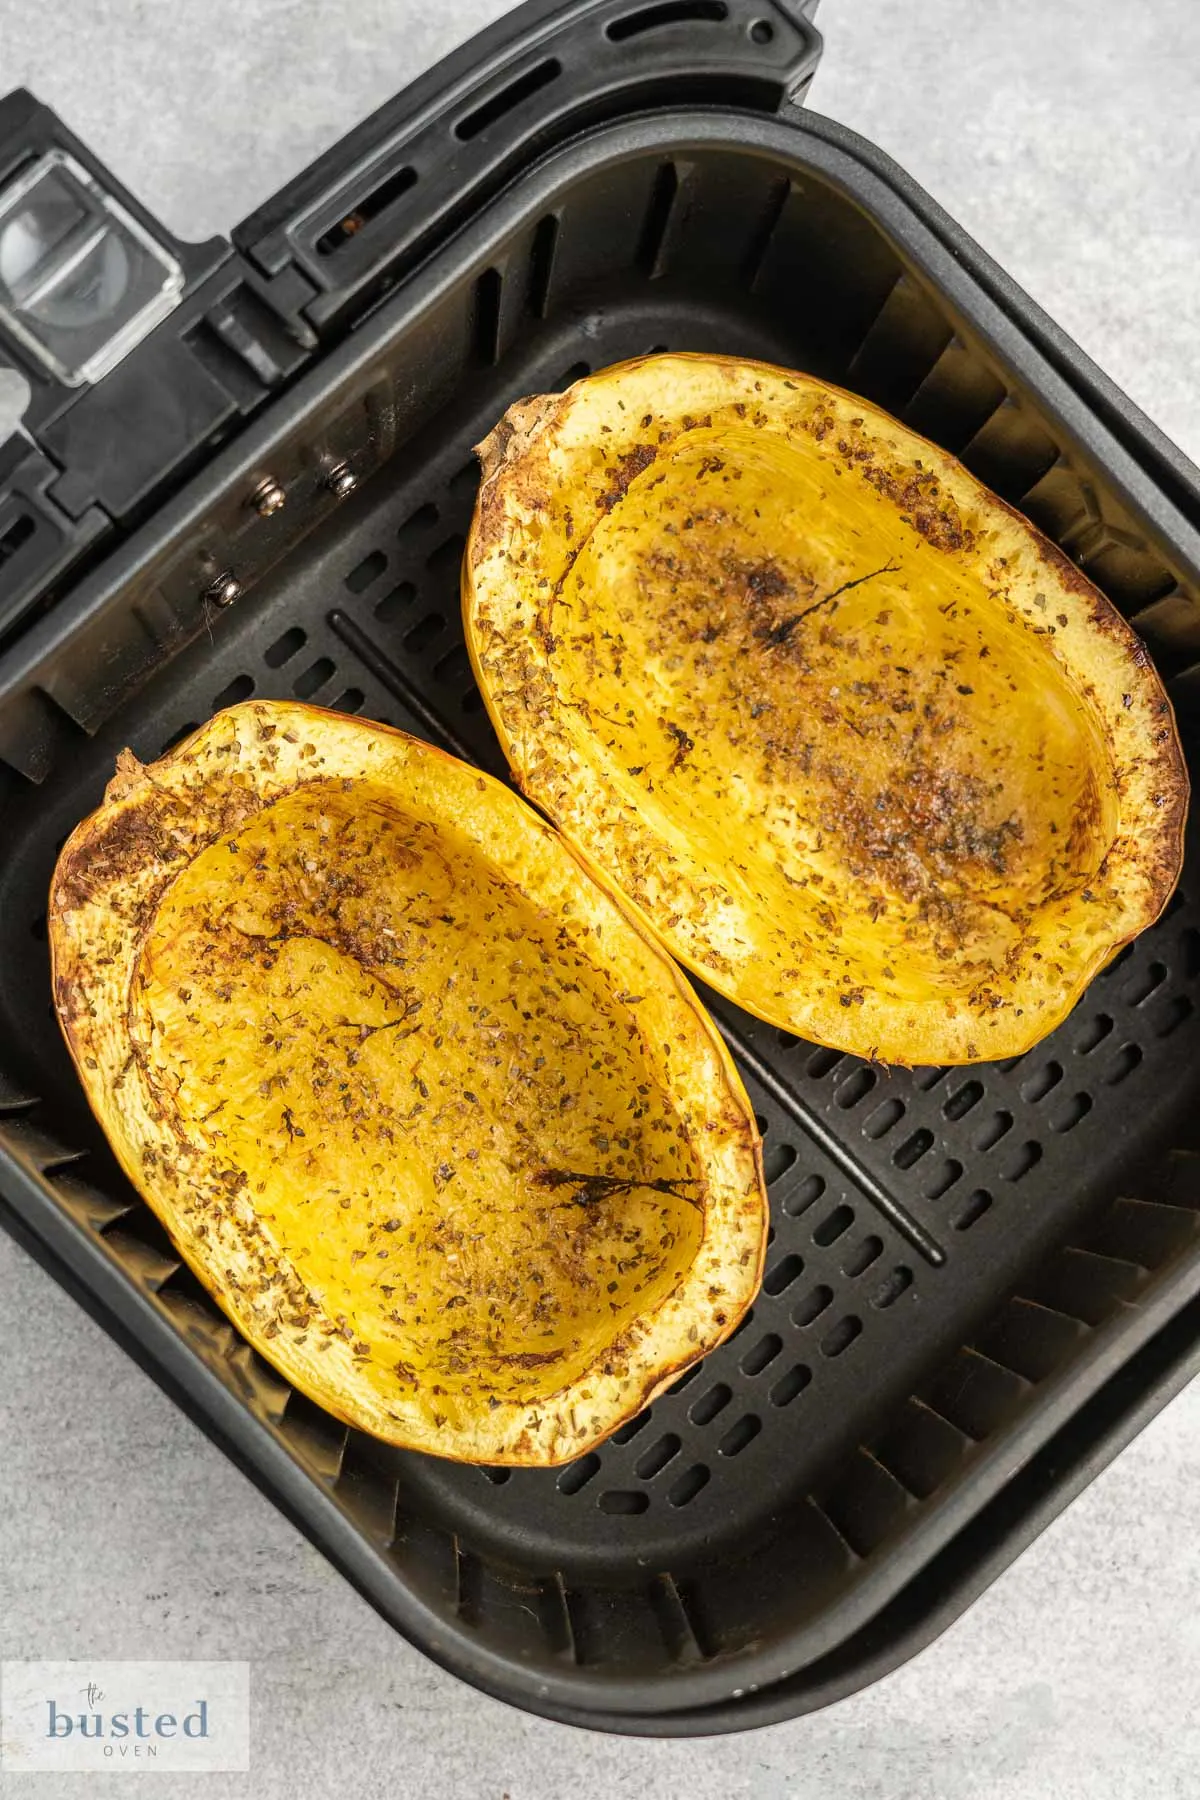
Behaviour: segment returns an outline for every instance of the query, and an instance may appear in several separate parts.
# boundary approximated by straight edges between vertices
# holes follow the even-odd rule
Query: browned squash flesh
[[[1102,964],[1162,911],[1179,871],[1188,782],[1170,704],[1141,643],[1108,601],[1033,527],[946,455],[861,399],[786,370],[730,359],[663,355],[608,369],[564,392],[516,405],[482,447],[483,482],[464,567],[464,618],[476,675],[518,780],[593,867],[618,886],[673,953],[729,998],[771,1023],[840,1049],[899,1063],[954,1063],[1018,1055],[1059,1023]]]
[[[58,1014],[92,1104],[127,1172],[237,1327],[294,1385],[343,1419],[398,1444],[489,1463],[548,1464],[580,1454],[734,1328],[757,1289],[766,1234],[755,1118],[721,1041],[670,961],[515,794],[463,764],[386,728],[296,705],[253,704],[226,711],[150,769],[125,758],[103,805],[68,841],[53,882],[50,925]]]

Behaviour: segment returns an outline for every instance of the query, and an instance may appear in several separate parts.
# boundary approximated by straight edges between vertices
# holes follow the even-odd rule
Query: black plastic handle
[[[690,104],[733,105],[771,111],[799,101],[819,61],[822,41],[811,21],[815,0],[567,0],[532,0],[440,63],[353,131],[233,232],[234,245],[268,278],[297,271],[312,289],[301,309],[305,320],[324,338],[343,328],[436,238],[499,186],[509,171],[582,126],[636,110]]]

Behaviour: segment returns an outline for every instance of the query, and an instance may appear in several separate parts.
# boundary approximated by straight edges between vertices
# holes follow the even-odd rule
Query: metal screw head
[[[203,597],[206,602],[223,607],[231,605],[242,595],[242,585],[230,571],[224,571],[215,578],[204,591]]]
[[[340,462],[331,469],[326,477],[326,485],[336,498],[340,500],[352,493],[357,486],[357,477],[347,462]]]
[[[268,476],[262,480],[251,496],[251,503],[259,514],[265,518],[279,511],[286,503],[286,494],[284,488],[274,477]]]

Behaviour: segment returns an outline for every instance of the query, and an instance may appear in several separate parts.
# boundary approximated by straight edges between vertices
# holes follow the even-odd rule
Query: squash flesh
[[[667,963],[513,794],[400,734],[299,707],[233,708],[150,772],[125,773],[108,805],[69,842],[56,877],[51,924],[60,1015],[93,1103],[119,1155],[187,1258],[246,1335],[297,1385],[343,1417],[395,1442],[484,1461],[557,1462],[604,1435],[735,1324],[757,1287],[766,1228],[754,1118],[722,1045]]]
[[[1018,1053],[1055,1025],[1099,966],[1165,904],[1178,868],[1187,783],[1168,701],[1128,627],[1050,546],[949,459],[855,398],[760,364],[666,356],[604,372],[560,396],[522,404],[484,449],[485,479],[464,575],[464,613],[477,675],[519,780],[585,856],[614,880],[680,958],[749,1011],[820,1041],[895,1062],[966,1061]]]

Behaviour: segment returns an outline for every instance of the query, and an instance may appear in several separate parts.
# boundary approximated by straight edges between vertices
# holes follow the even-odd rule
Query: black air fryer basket
[[[987,1067],[886,1070],[780,1034],[707,995],[739,1061],[763,1129],[774,1225],[762,1295],[735,1337],[597,1451],[558,1471],[489,1471],[390,1449],[332,1421],[240,1342],[119,1172],[88,1112],[50,1014],[44,907],[57,847],[99,797],[122,745],[150,760],[219,707],[252,695],[299,698],[396,724],[499,772],[502,760],[472,680],[458,622],[458,570],[477,480],[472,449],[512,400],[654,348],[741,353],[799,367],[863,393],[945,447],[1061,545],[1150,644],[1190,737],[1200,655],[1200,477],[886,157],[800,105],[820,42],[796,0],[536,0],[400,96],[222,243],[178,246],[29,95],[0,101],[0,192],[46,173],[70,184],[87,230],[117,235],[148,296],[137,345],[105,372],[101,329],[88,381],[69,361],[75,339],[38,314],[37,291],[55,291],[54,244],[9,352],[34,389],[23,436],[0,450],[0,1217],[410,1639],[486,1691],[559,1719],[660,1735],[727,1730],[801,1713],[864,1684],[942,1628],[1200,1363],[1200,1167],[1193,1150],[1200,995],[1200,866],[1193,851],[1169,913],[1098,978],[1061,1030],[1023,1057]]]

